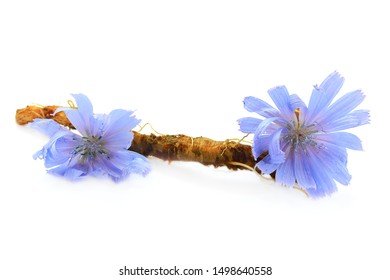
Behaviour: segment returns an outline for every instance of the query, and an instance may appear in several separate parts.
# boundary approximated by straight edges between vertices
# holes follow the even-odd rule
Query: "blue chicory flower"
[[[39,130],[50,137],[49,142],[39,151],[34,156],[35,159],[39,158],[44,159],[46,168],[48,168],[48,173],[63,176],[70,179],[76,179],[89,174],[96,175],[107,175],[115,181],[119,181],[127,176],[131,173],[136,173],[146,175],[150,170],[150,166],[148,161],[144,156],[132,151],[128,150],[133,139],[133,133],[130,131],[141,121],[134,117],[132,111],[118,109],[113,111],[107,115],[101,115],[93,114],[93,108],[89,99],[84,94],[75,94],[74,96],[78,108],[59,108],[55,113],[63,111],[80,134],[77,134],[49,119],[36,119],[29,125]]]
[[[244,106],[246,110],[259,114],[263,119],[248,117],[239,119],[240,130],[245,133],[254,133],[252,152],[255,159],[264,153],[267,155],[255,165],[264,173],[269,174],[276,171],[275,181],[290,187],[297,184],[313,197],[319,197],[331,194],[337,190],[335,181],[345,185],[349,184],[351,177],[347,169],[347,149],[362,150],[361,140],[356,136],[343,130],[363,125],[369,123],[369,112],[365,110],[353,110],[364,100],[364,95],[359,89],[346,94],[333,103],[331,103],[343,85],[344,79],[335,71],[327,77],[320,85],[314,87],[308,106],[295,94],[290,95],[285,86],[280,86],[270,89],[268,93],[278,109],[257,98],[252,96],[244,98]]]

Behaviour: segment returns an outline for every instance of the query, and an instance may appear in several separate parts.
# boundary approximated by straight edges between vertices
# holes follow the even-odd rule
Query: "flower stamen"
[[[104,144],[101,140],[102,137],[90,136],[92,137],[83,137],[79,139],[73,138],[73,140],[79,141],[79,145],[72,151],[72,154],[75,155],[80,154],[81,158],[93,160],[94,159],[98,156],[100,155],[104,155],[108,157],[109,159],[109,155],[108,150],[104,148]]]

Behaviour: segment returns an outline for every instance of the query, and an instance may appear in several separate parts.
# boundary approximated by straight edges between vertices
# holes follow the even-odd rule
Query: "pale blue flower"
[[[369,123],[369,112],[365,110],[353,110],[364,100],[364,95],[359,89],[346,94],[332,103],[343,84],[344,79],[335,71],[327,77],[320,85],[314,87],[308,106],[295,94],[289,94],[285,86],[281,86],[270,89],[268,93],[278,109],[255,97],[245,97],[243,106],[250,112],[254,112],[260,115],[263,119],[248,117],[239,119],[240,131],[247,133],[254,133],[252,150],[254,158],[258,159],[261,154],[266,153],[265,157],[255,165],[264,173],[269,174],[276,171],[276,181],[290,187],[297,184],[314,197],[328,195],[337,190],[335,181],[345,185],[349,184],[351,177],[347,169],[347,149],[362,150],[361,140],[356,136],[343,130],[355,127]]]
[[[106,175],[110,177],[115,181],[119,181],[131,173],[135,173],[146,175],[150,169],[149,161],[143,156],[137,153],[128,150],[133,139],[133,134],[131,131],[140,121],[133,116],[133,112],[119,109],[113,111],[107,115],[99,115],[93,114],[93,108],[89,99],[84,94],[75,94],[74,96],[78,108],[61,108],[55,112],[64,111],[70,121],[77,130],[79,134],[73,132],[51,120],[43,119],[36,119],[29,125],[39,130],[50,137],[49,142],[39,151],[34,155],[34,159],[39,158],[44,159],[46,167],[49,173],[66,177],[70,179],[76,179],[89,174],[96,175]]]

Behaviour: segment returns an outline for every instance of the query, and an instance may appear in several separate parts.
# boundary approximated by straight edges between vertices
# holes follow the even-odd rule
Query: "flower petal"
[[[348,171],[346,164],[346,158],[340,157],[340,153],[338,148],[333,146],[333,147],[328,146],[325,152],[319,153],[314,156],[317,156],[322,163],[325,169],[328,176],[333,178],[340,183],[344,185],[348,185],[351,179],[351,176]]]
[[[284,86],[279,86],[273,88],[269,90],[268,91],[269,94],[276,106],[285,118],[286,117],[290,117],[294,112],[295,111],[291,109],[290,104],[290,97],[286,87]]]
[[[270,155],[266,155],[261,161],[257,163],[255,167],[259,168],[264,174],[269,174],[275,171],[280,165],[280,164],[273,163],[271,159]]]
[[[254,112],[266,118],[271,117],[279,116],[279,112],[273,107],[266,102],[258,98],[251,96],[249,96],[244,99],[244,108],[250,112]]]
[[[125,131],[129,131],[134,128],[137,124],[139,124],[141,120],[138,119],[132,115],[135,112],[131,111],[119,109],[109,112],[111,113],[107,116],[106,127],[103,129],[105,130],[104,137],[109,137],[118,133],[121,133]]]
[[[93,115],[93,107],[91,102],[87,96],[83,94],[72,94],[76,102],[79,112],[86,118]]]
[[[66,131],[61,131],[53,135],[49,142],[39,151],[34,155],[34,159],[40,158],[45,160],[45,166],[49,168],[57,165],[61,164],[69,159],[69,153],[64,152],[65,146],[68,145],[70,151],[77,145],[72,141],[68,141],[75,136],[80,137],[69,131],[65,130]]]
[[[44,158],[45,160],[45,167],[47,168],[51,168],[69,161],[72,156],[72,152],[76,147],[78,142],[73,140],[70,135],[63,135],[63,136],[56,138],[58,139],[52,139],[55,141],[51,141],[50,146],[47,147],[47,151]]]
[[[299,108],[302,112],[302,110],[306,111],[307,110],[307,106],[306,105],[299,96],[295,94],[291,94],[289,97],[289,105],[291,110],[294,111]]]
[[[308,113],[307,122],[314,122],[317,115],[328,107],[341,88],[344,82],[344,78],[340,76],[338,72],[333,72],[322,82],[320,86],[315,86],[312,93],[309,103],[308,108]]]
[[[269,152],[270,158],[272,163],[277,164],[283,163],[285,160],[285,154],[280,148],[280,140],[281,142],[280,136],[283,129],[284,128],[281,128],[274,133],[272,134],[271,139],[269,146]]]
[[[91,135],[90,122],[93,117],[93,108],[91,103],[87,96],[80,94],[73,94],[78,108],[77,109],[71,108],[59,108],[55,111],[55,115],[58,112],[63,111],[74,127],[84,136]]]
[[[105,158],[100,158],[98,164],[99,168],[101,168],[103,172],[110,176],[113,180],[117,182],[123,179],[132,173],[136,173],[140,174],[145,175],[150,171],[150,165],[147,159],[143,156],[137,153],[123,149],[113,154],[109,159]]]
[[[294,165],[294,169],[295,177],[299,186],[303,187],[305,189],[315,188],[316,185],[314,180],[312,176],[312,172],[308,161],[308,151],[304,151],[300,150],[295,152]]]
[[[370,122],[369,116],[370,118],[369,111],[367,110],[356,110],[345,116],[331,122],[327,123],[322,123],[321,126],[323,131],[326,132],[330,131],[328,132],[343,130],[367,124]]]
[[[280,118],[274,117],[273,118],[269,118],[265,119],[260,123],[255,132],[255,137],[259,136],[260,135],[266,134],[270,134],[270,131],[266,130],[272,125],[272,123],[278,120],[280,120]],[[273,130],[272,133],[275,129],[275,126],[273,126]]]
[[[69,120],[72,124],[83,136],[87,136],[91,134],[90,132],[89,125],[89,119],[88,117],[88,121],[84,119],[82,114],[76,109],[70,108],[66,108],[62,110],[60,110],[64,112]]]
[[[364,96],[362,92],[359,90],[357,90],[346,94],[339,99],[334,103],[322,114],[317,118],[317,122],[323,122],[327,123],[338,119],[346,115],[352,111],[355,108],[364,100]]]
[[[266,146],[263,144],[267,143],[262,141],[266,140],[264,141],[269,141],[268,136],[267,138],[263,137],[272,134],[273,131],[267,131],[268,127],[271,126],[272,123],[280,118],[274,118],[268,118],[262,121],[259,125],[257,129],[254,134],[254,142],[252,146],[252,152],[255,159],[256,159],[264,152],[268,150],[268,145]]]
[[[271,139],[270,135],[260,135],[258,136],[257,136],[255,141],[253,141],[252,148],[252,153],[255,159],[258,159],[264,152],[268,151],[270,140]]]
[[[34,122],[29,123],[28,126],[38,130],[39,131],[50,137],[51,137],[56,133],[62,131],[68,131],[67,129],[60,125],[58,123],[51,119],[39,119],[37,118],[32,121]]]
[[[150,172],[151,168],[150,164],[147,158],[144,156],[135,152],[131,151],[125,151],[130,154],[131,159],[128,164],[126,170],[127,173],[135,173],[140,174],[144,176],[148,174]]]
[[[356,150],[362,150],[362,146],[361,141],[358,137],[353,134],[345,132],[337,132],[333,133],[323,134],[318,134],[316,137],[316,141],[319,140],[320,142],[324,142],[329,143],[340,146],[346,148]]]
[[[295,184],[294,161],[294,154],[290,148],[288,147],[285,153],[286,155],[286,160],[281,164],[277,170],[276,175],[276,182],[286,186],[291,187]]]
[[[324,168],[322,163],[318,158],[314,157],[310,157],[310,159],[309,159],[312,170],[317,171],[312,173],[316,186],[313,188],[306,189],[306,190],[311,197],[315,198],[324,197],[325,195],[329,195],[338,190],[335,181],[330,177],[328,173],[324,172],[321,172]]]
[[[76,165],[74,166],[70,166],[66,163],[64,163],[54,168],[50,169],[46,172],[53,175],[62,176],[70,180],[76,180],[88,174],[88,168],[85,166]]]
[[[89,123],[88,136],[93,137],[91,136],[98,138],[103,136],[105,128],[107,120],[107,116],[105,115],[94,115],[89,118]]]
[[[256,118],[250,117],[245,117],[243,118],[239,118],[241,119],[237,120],[240,127],[240,131],[244,132],[245,133],[254,133],[257,129],[262,120]]]
[[[125,148],[125,149],[129,148],[133,139],[133,134],[130,130],[133,128],[141,121],[133,116],[132,115],[133,111],[119,110],[113,110],[106,118],[106,122],[103,135],[102,136],[104,140],[106,148],[112,151]]]
[[[307,189],[305,190],[311,198],[321,198],[331,194],[337,191],[337,187],[335,181],[324,174],[317,174],[316,176],[315,174],[316,187],[314,188]]]

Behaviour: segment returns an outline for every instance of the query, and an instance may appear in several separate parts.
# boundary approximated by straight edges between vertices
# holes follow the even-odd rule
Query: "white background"
[[[389,45],[388,36],[390,23],[386,1],[42,1],[2,1],[0,5],[0,63],[1,121],[0,254],[0,279],[131,279],[119,274],[119,268],[141,266],[145,268],[171,267],[211,269],[215,266],[273,266],[273,275],[265,279],[389,279],[389,222],[388,143]],[[241,137],[236,120],[250,114],[243,109],[242,99],[250,94],[268,100],[267,89],[283,84],[307,101],[313,85],[319,83],[335,69],[347,79],[341,93],[361,88],[367,96],[360,108],[371,110],[372,124],[353,130],[363,141],[365,152],[350,152],[348,167],[353,177],[350,186],[339,186],[339,192],[328,198],[317,200],[309,199],[299,191],[282,187],[246,171],[236,172],[205,167],[194,163],[168,163],[151,158],[152,172],[145,178],[135,175],[119,184],[94,178],[73,182],[46,174],[42,161],[32,160],[32,154],[43,146],[48,139],[29,128],[16,125],[14,119],[16,109],[33,103],[66,105],[71,93],[83,93],[89,96],[97,113],[106,113],[115,108],[136,109],[136,115],[162,133],[209,137],[220,140]],[[175,276],[168,279],[235,279],[239,277],[213,276],[199,277]],[[241,279],[262,279],[248,276]]]

